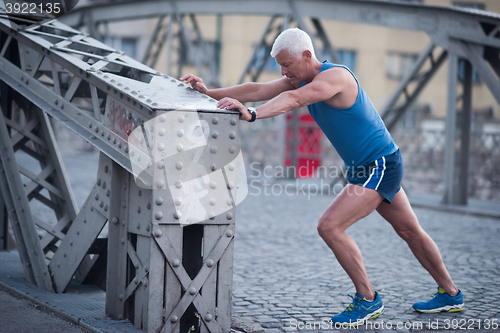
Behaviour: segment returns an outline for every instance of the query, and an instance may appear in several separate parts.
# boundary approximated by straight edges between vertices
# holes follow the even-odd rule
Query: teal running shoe
[[[368,301],[362,294],[356,293],[354,297],[349,295],[352,299],[352,303],[341,313],[331,318],[332,322],[340,324],[346,327],[355,327],[363,323],[367,320],[377,317],[384,312],[384,306],[381,298],[378,293],[375,293],[375,297],[374,301]]]
[[[416,311],[426,313],[449,312],[457,312],[462,311],[465,309],[462,292],[459,289],[459,293],[455,296],[451,296],[445,292],[444,288],[438,287],[438,291],[429,301],[425,302],[420,302],[413,304],[413,307]]]

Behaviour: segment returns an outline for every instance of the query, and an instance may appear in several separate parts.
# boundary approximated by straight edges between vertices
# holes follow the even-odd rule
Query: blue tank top
[[[352,72],[347,67],[330,63],[326,60],[322,66],[320,72],[327,70],[333,67],[342,67],[348,70],[352,74],[356,81],[358,86],[358,93],[356,101],[350,108],[335,108],[323,102],[319,102],[307,106],[311,115],[342,158],[347,168],[364,166],[384,156],[394,153],[398,148],[376,109],[367,95],[362,88],[359,82]],[[303,81],[300,86],[306,85]]]

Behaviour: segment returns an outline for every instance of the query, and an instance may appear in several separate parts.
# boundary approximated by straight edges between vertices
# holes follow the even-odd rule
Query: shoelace
[[[343,311],[346,313],[352,311],[356,308],[358,307],[359,303],[358,298],[349,294],[347,295],[352,298],[352,303]]]

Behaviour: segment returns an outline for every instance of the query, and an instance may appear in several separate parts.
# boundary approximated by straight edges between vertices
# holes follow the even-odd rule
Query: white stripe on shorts
[[[375,189],[376,190],[377,190],[384,176],[384,173],[386,169],[386,164],[385,157],[382,157],[383,161],[383,168],[381,176],[379,181]]]
[[[363,187],[367,187],[366,186],[370,181],[375,172],[375,171],[378,167],[378,160],[375,160],[376,167],[374,168],[373,169],[368,179],[363,185]]]

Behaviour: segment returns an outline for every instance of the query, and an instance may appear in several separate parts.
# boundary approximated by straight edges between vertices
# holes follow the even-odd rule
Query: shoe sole
[[[451,306],[445,306],[440,308],[428,310],[424,310],[418,309],[414,307],[414,308],[417,312],[426,313],[430,313],[449,312],[459,312],[464,310],[465,308],[464,304],[462,302],[462,304]]]
[[[375,318],[379,316],[384,313],[385,308],[383,305],[381,308],[372,313],[368,315],[364,318],[357,321],[353,323],[339,323],[343,326],[341,327],[356,327],[359,325],[363,325],[367,320]]]

